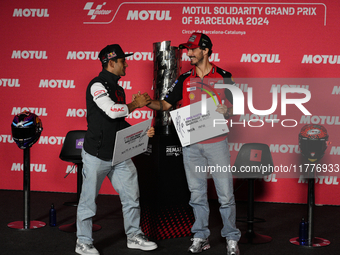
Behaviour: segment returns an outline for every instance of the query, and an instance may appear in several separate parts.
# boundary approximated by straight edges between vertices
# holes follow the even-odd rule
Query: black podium
[[[187,236],[191,235],[191,228],[194,222],[194,217],[192,209],[189,203],[190,197],[183,164],[182,149],[176,133],[166,135],[157,134],[149,140],[149,144],[148,151],[133,158],[138,171],[140,194],[141,216],[141,226],[144,233],[149,237],[158,240]]]

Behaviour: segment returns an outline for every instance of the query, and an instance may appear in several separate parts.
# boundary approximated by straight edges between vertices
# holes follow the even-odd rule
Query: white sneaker
[[[82,255],[100,255],[97,249],[91,244],[80,243],[78,239],[77,239],[75,252]]]
[[[127,241],[127,247],[133,249],[139,249],[144,251],[148,251],[156,249],[158,247],[156,243],[153,242],[148,240],[144,234],[138,234],[134,236],[129,238],[128,236]]]
[[[201,253],[201,252],[210,248],[210,243],[209,245],[208,237],[207,239],[197,238],[192,238],[191,241],[193,241],[192,245],[189,247],[188,252],[195,253]]]
[[[227,254],[230,255],[240,255],[240,251],[239,250],[237,241],[233,240],[227,240]]]

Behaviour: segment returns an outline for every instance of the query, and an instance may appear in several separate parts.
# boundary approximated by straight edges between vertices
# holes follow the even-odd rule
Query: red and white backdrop
[[[340,41],[339,21],[340,3],[332,0],[286,1],[205,2],[201,1],[170,2],[156,0],[151,2],[135,1],[55,1],[43,0],[19,1],[3,1],[0,5],[1,32],[0,94],[2,119],[0,126],[0,189],[22,190],[23,173],[23,153],[13,141],[10,126],[14,116],[26,109],[40,116],[44,129],[40,139],[31,149],[31,190],[41,191],[76,192],[76,176],[74,172],[64,179],[65,174],[72,168],[72,164],[60,160],[59,155],[65,135],[69,130],[86,129],[86,116],[85,93],[87,83],[101,71],[101,65],[97,58],[98,52],[108,44],[119,43],[126,52],[136,53],[128,59],[127,75],[121,79],[121,84],[125,89],[128,99],[139,90],[153,95],[153,42],[170,41],[174,47],[186,41],[192,32],[200,31],[210,35],[214,45],[211,60],[221,67],[231,72],[242,91],[247,102],[247,88],[253,87],[253,103],[255,108],[261,110],[269,109],[272,101],[272,86],[278,87],[278,108],[271,115],[263,117],[253,114],[245,102],[245,114],[232,119],[240,123],[245,120],[245,125],[234,125],[231,129],[229,139],[233,163],[242,143],[257,142],[266,143],[270,146],[275,166],[296,167],[297,173],[293,176],[282,176],[281,170],[259,182],[259,191],[255,200],[262,201],[298,203],[307,203],[307,183],[299,174],[299,165],[304,163],[298,147],[298,135],[301,127],[307,124],[321,124],[327,129],[331,142],[323,159],[317,162],[335,168],[340,163],[339,120],[340,75],[339,71],[340,57],[339,45]],[[335,170],[317,174],[315,190],[317,204],[339,205],[340,178]],[[311,100],[303,106],[313,115],[306,116],[294,105],[288,105],[286,115],[281,114],[280,100],[280,88],[293,86],[307,88],[311,93]],[[135,110],[127,120],[133,124],[153,117],[153,112],[147,108]],[[241,78],[272,78],[272,84],[260,83],[255,86],[243,82]],[[251,127],[262,123],[248,120],[261,119],[280,119],[273,127],[266,121],[262,127]],[[104,194],[117,194],[106,180],[100,192]],[[183,73],[191,67],[184,51],[182,66]]]

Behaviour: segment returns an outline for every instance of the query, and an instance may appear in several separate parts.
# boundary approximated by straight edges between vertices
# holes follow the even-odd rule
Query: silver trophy
[[[165,41],[161,42],[153,43],[154,64],[154,74],[153,87],[155,92],[154,96],[155,100],[163,100],[168,91],[172,85],[176,80],[180,74],[181,70],[181,60],[182,50],[177,47],[170,46],[171,41]],[[156,111],[155,116],[155,122],[156,132],[164,134],[169,134],[170,130],[169,128],[172,123],[171,117],[168,111],[164,112]],[[174,105],[170,110],[177,108]]]

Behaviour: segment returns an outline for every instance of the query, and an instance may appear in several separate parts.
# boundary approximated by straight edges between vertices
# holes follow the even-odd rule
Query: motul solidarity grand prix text
[[[317,16],[317,7],[294,7],[290,6],[284,7],[270,6],[272,7],[257,6],[219,6],[190,6],[182,8],[182,14],[187,15],[196,15],[194,16],[186,16],[182,17],[182,23],[185,24],[208,25],[270,25],[269,16]]]

